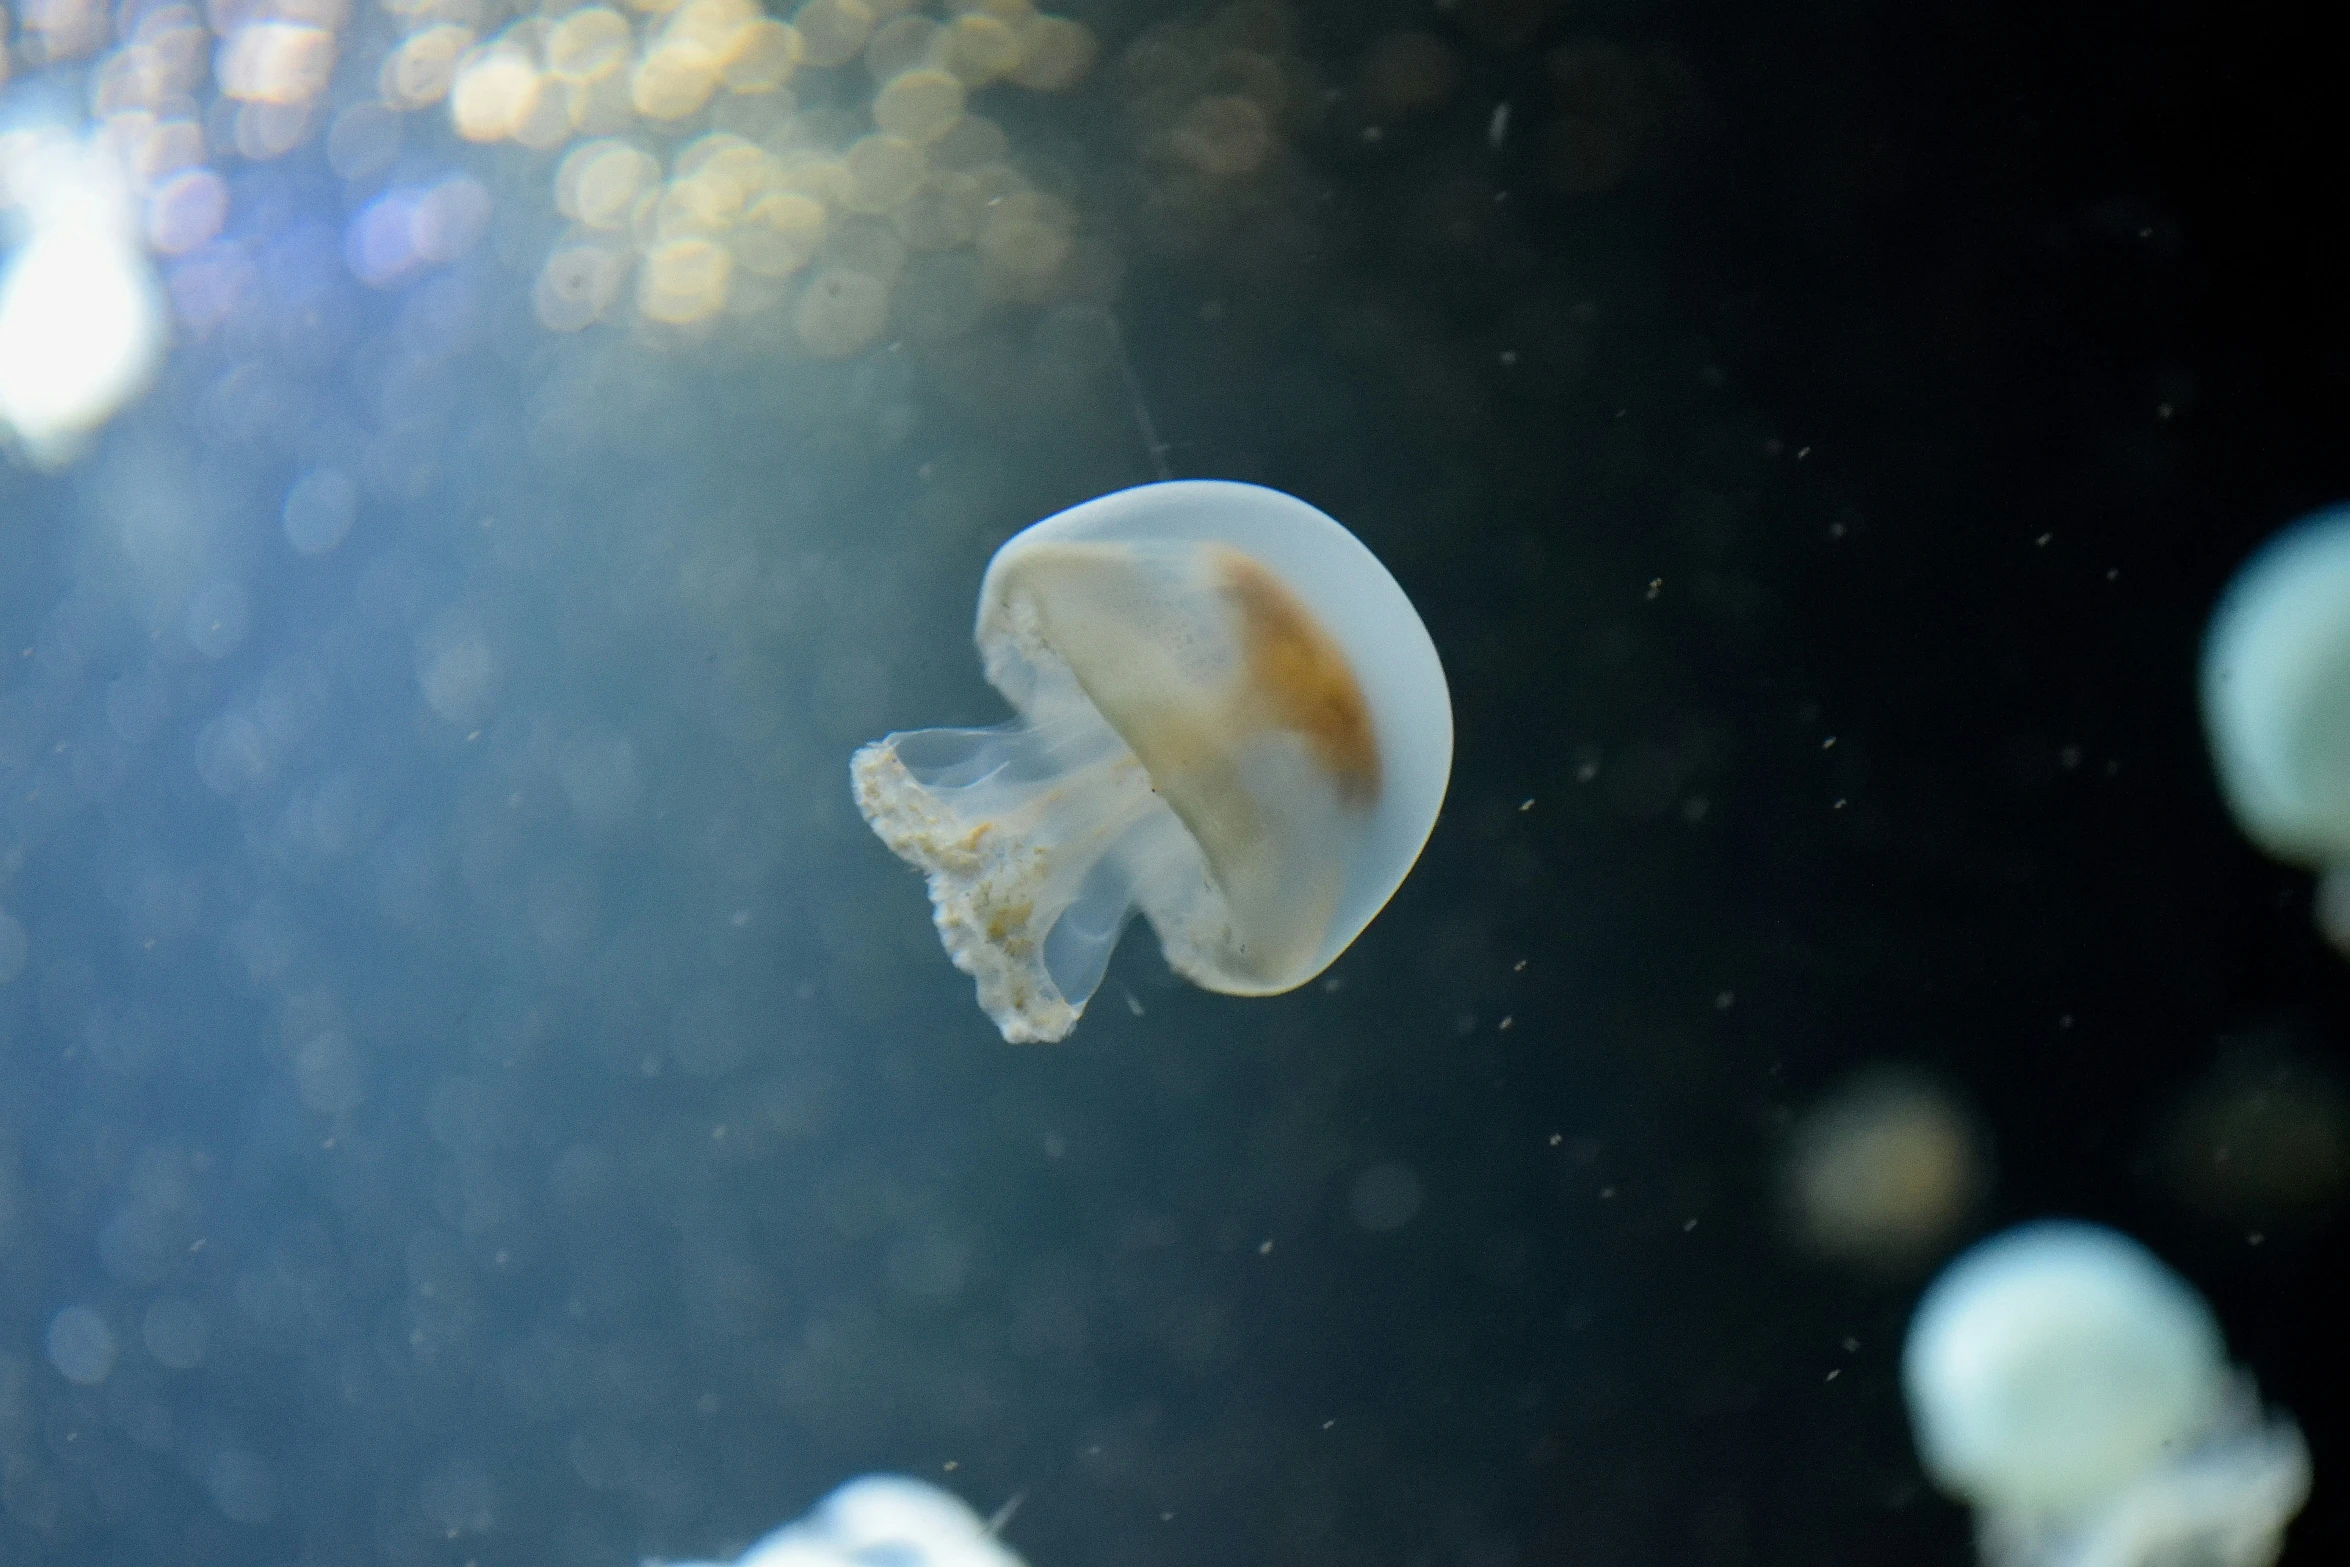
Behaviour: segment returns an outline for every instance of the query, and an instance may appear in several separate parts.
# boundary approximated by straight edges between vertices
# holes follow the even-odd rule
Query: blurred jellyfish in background
[[[1436,821],[1452,762],[1451,710],[1442,668],[1423,624],[1395,580],[1351,533],[1304,502],[1253,485],[1187,480],[1121,490],[1034,524],[998,550],[982,583],[976,637],[989,679],[1023,717],[998,729],[901,732],[856,752],[852,772],[860,811],[892,850],[927,873],[937,927],[954,963],[977,980],[980,1003],[1008,1041],[1059,1040],[1075,1025],[1134,909],[1149,918],[1171,967],[1201,987],[1231,995],[1278,995],[1319,975],[1378,913],[1410,870]]]
[[[846,1483],[822,1499],[807,1515],[762,1539],[740,1557],[734,1567],[1003,1567],[1021,1567],[1021,1558],[1002,1544],[989,1524],[951,1493],[912,1478],[873,1474]],[[720,1562],[679,1562],[668,1567],[725,1567]]]
[[[2137,1243],[2103,1226],[2044,1220],[2008,1231],[1963,1253],[1928,1288],[1912,1320],[1903,1358],[1904,1384],[1921,1461],[1940,1488],[1974,1508],[1982,1559],[1990,1567],[2155,1567],[2192,1562],[2227,1567],[2266,1567],[2278,1558],[2284,1530],[2308,1496],[2308,1450],[2289,1415],[2263,1411],[2247,1376],[2229,1367],[2219,1326],[2198,1293]]]
[[[2318,512],[2270,542],[2237,574],[2214,616],[2203,652],[2202,687],[2204,713],[2220,785],[2240,828],[2271,856],[2319,873],[2315,917],[2334,946],[2350,954],[2350,507]]]
[[[150,385],[162,356],[166,334],[160,290],[138,232],[138,210],[111,149],[65,129],[0,129],[0,218],[7,248],[0,262],[0,436],[37,467],[54,468],[72,461],[92,433]]]
[[[1922,1073],[1900,1067],[1871,1067],[1853,1075],[1797,1120],[1781,1158],[1783,1204],[1800,1246],[1825,1260],[1898,1271],[1930,1260],[1975,1207],[1988,1187],[1988,1151],[1975,1119],[1950,1091]]]

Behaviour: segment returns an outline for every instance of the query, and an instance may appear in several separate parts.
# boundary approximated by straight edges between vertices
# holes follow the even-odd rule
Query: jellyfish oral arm
[[[939,936],[956,967],[976,980],[980,1005],[1009,1043],[1058,1041],[1074,1027],[1132,910],[1131,888],[1111,852],[1168,809],[1153,792],[1142,765],[1106,724],[1071,713],[1041,726],[1022,721],[991,729],[937,729],[893,734],[854,753],[851,770],[857,803],[875,832],[895,854],[925,873]]]
[[[2236,1419],[2111,1496],[2080,1518],[2052,1519],[2042,1514],[1987,1510],[1977,1516],[1982,1558],[1990,1567],[2153,1567],[2176,1562],[2210,1563],[2215,1567],[2273,1567],[2288,1525],[2306,1501],[2311,1481],[2307,1446],[2289,1418],[2262,1421],[2256,1395],[2246,1382],[2235,1389]]]

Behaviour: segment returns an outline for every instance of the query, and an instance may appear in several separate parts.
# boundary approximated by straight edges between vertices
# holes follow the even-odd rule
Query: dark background
[[[2095,1217],[2141,1236],[2210,1292],[2239,1355],[2303,1421],[2319,1479],[2287,1560],[2339,1552],[2340,1380],[2321,1370],[2343,1306],[2339,1196],[2283,1233],[2185,1209],[2156,1146],[2185,1089],[2219,1062],[2336,1095],[2350,1012],[2343,962],[2310,931],[2306,878],[2263,861],[2231,831],[2206,765],[2193,693],[2200,632],[2221,585],[2264,536],[2341,493],[2347,357],[2337,202],[2345,155],[2326,108],[2340,55],[2297,6],[1540,6],[1464,6],[1431,29],[1461,47],[1465,88],[1444,119],[1365,149],[1342,108],[1315,143],[1335,194],[1336,269],[1380,302],[1386,349],[1355,371],[1366,417],[1259,458],[1342,515],[1377,517],[1454,670],[1462,733],[1453,805],[1401,909],[1457,908],[1439,966],[1569,941],[1578,960],[1513,979],[1488,962],[1490,1006],[1545,1022],[1360,1084],[1365,1107],[1423,1106],[1413,1141],[1479,1209],[1402,1303],[1364,1283],[1361,1309],[1414,1347],[1372,1404],[1396,1424],[1437,1423],[1447,1452],[1478,1448],[1525,1512],[1527,1560],[1959,1560],[1960,1518],[1916,1480],[1891,1370],[1913,1284],[1842,1280],[1791,1258],[1751,1156],[1758,1137],[1860,1060],[1904,1059],[1964,1087],[1996,1138],[1998,1176],[1982,1227],[2053,1212]],[[1577,112],[1548,62],[1593,39],[1671,60],[1670,119],[1619,185],[1563,191],[1542,164],[1542,116]],[[1553,1125],[1591,1130],[1634,1204],[1560,1245],[1540,1240],[1559,1221],[1528,1157]],[[1470,371],[1478,415],[1431,418],[1430,341],[1530,347],[1511,364]],[[1659,801],[1576,787],[1579,757],[1664,763],[1666,796],[1707,798],[1700,834]],[[1218,391],[1140,333],[1165,430],[1211,427]],[[1418,7],[1317,7],[1301,48],[1344,54],[1386,26],[1427,24]],[[1575,1371],[1577,1281],[1597,1277],[1631,1332]],[[1515,106],[1509,147],[1468,171],[1498,98]],[[1431,514],[1446,531],[1399,546]]]

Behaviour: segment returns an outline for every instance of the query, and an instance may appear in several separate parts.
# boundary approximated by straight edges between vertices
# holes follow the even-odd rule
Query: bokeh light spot
[[[475,142],[492,142],[512,138],[538,107],[541,80],[527,53],[515,44],[500,40],[473,51],[458,65],[449,92],[453,124],[461,136]]]
[[[862,0],[808,0],[793,17],[793,24],[801,39],[803,62],[821,68],[836,67],[857,56],[864,48],[874,24],[873,10]]]
[[[387,56],[378,76],[379,91],[385,102],[402,109],[420,109],[439,102],[450,93],[460,61],[475,42],[471,29],[444,22],[412,35]]]
[[[158,184],[149,194],[146,211],[145,236],[149,246],[161,255],[182,255],[194,251],[215,238],[228,218],[229,196],[226,182],[208,166],[182,170]]]
[[[921,148],[913,142],[894,135],[876,134],[862,137],[850,146],[842,161],[851,181],[846,203],[853,211],[869,214],[886,213],[913,196],[925,170]]]
[[[308,103],[326,87],[336,59],[336,36],[326,28],[282,21],[259,21],[236,28],[220,46],[214,67],[222,93],[237,100],[286,105]]]
[[[582,330],[604,317],[618,299],[628,266],[628,257],[613,249],[588,242],[559,247],[547,258],[533,287],[533,305],[535,317],[549,330],[569,332]]]
[[[111,1328],[97,1312],[86,1306],[72,1305],[59,1310],[50,1321],[45,1340],[46,1353],[53,1367],[70,1382],[92,1387],[105,1381],[113,1369],[119,1349]]]
[[[1009,74],[1012,82],[1031,91],[1060,92],[1075,86],[1087,76],[1098,57],[1099,46],[1091,30],[1076,20],[1047,14],[1038,17],[1020,32],[1020,58]]]
[[[282,529],[290,545],[301,555],[315,558],[332,552],[347,536],[356,518],[358,498],[357,484],[339,469],[321,466],[304,474],[289,490],[281,512]]]
[[[639,276],[638,307],[648,319],[674,325],[691,324],[715,315],[725,304],[732,262],[728,249],[705,238],[689,237],[665,241],[645,256]]]
[[[568,83],[583,85],[597,82],[623,69],[629,62],[633,47],[633,35],[627,19],[605,6],[588,6],[566,15],[549,31],[544,44],[548,74]]]
[[[931,142],[944,135],[963,114],[966,94],[963,82],[954,73],[933,67],[910,69],[890,79],[875,99],[873,112],[876,125],[885,133],[914,142]]]

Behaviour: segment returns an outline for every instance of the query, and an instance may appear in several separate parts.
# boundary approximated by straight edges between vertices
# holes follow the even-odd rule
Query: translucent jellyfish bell
[[[2335,943],[2350,948],[2350,505],[2317,513],[2271,541],[2237,574],[2214,616],[2204,647],[2201,698],[2221,789],[2241,829],[2270,855],[2324,873],[2318,913]]]
[[[980,1004],[1008,1041],[1059,1040],[1074,1027],[1133,911],[1149,919],[1171,968],[1201,987],[1238,996],[1282,993],[1315,977],[1358,936],[1408,873],[1433,827],[1449,776],[1452,730],[1448,692],[1433,642],[1395,580],[1350,532],[1308,504],[1269,489],[1220,481],[1177,481],[1118,491],[1050,517],[1014,536],[993,557],[981,587],[976,634],[987,677],[1022,716],[1000,728],[896,733],[857,751],[851,771],[859,809],[891,850],[926,872],[937,927],[953,963],[976,980]]]
[[[1920,1458],[1938,1486],[1975,1507],[1984,1562],[1996,1567],[2156,1567],[2188,1561],[2222,1567],[2268,1567],[2308,1490],[2307,1450],[2289,1416],[2264,1416],[2247,1378],[2229,1369],[2218,1325],[2197,1293],[2143,1248],[2118,1232],[2078,1222],[2046,1221],[2007,1231],[1961,1255],[1928,1289],[1911,1321],[1902,1374]]]

